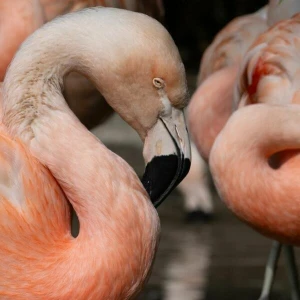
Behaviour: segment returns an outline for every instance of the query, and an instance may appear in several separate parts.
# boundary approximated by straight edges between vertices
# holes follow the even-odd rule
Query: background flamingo
[[[39,29],[24,43],[11,64],[4,81],[1,145],[2,161],[1,210],[2,214],[0,232],[3,243],[0,248],[2,276],[0,283],[0,295],[5,298],[23,299],[40,297],[50,299],[130,299],[138,293],[148,275],[157,244],[158,223],[157,214],[139,180],[127,164],[107,149],[81,125],[65,104],[60,89],[61,78],[71,67],[88,75],[115,110],[135,128],[144,141],[144,155],[147,165],[144,182],[154,204],[158,204],[185,175],[188,169],[189,147],[182,109],[186,104],[185,74],[177,49],[166,30],[157,22],[145,16],[122,10],[99,8],[65,16]],[[73,239],[70,233],[68,204],[65,197],[69,200],[78,214],[81,224],[81,230],[77,239]],[[168,174],[173,177],[160,179],[161,172],[153,173],[152,165],[161,170],[169,166]],[[136,68],[141,63],[150,66],[148,70]],[[123,56],[119,55],[120,45],[126,45],[122,50]],[[140,100],[141,89],[145,98]],[[158,152],[156,146],[158,142],[161,146]],[[144,47],[142,52],[137,46]]]
[[[244,125],[249,121],[248,115],[243,115],[234,119],[243,117],[239,127],[233,133],[231,125],[226,126],[214,149],[216,149],[210,160],[215,180],[222,197],[231,209],[242,219],[264,234],[275,239],[288,244],[297,244],[297,223],[293,218],[293,213],[297,208],[297,201],[295,201],[297,190],[297,183],[288,179],[295,175],[297,164],[297,152],[292,145],[286,144],[290,138],[288,133],[290,129],[294,139],[292,128],[288,120],[283,119],[292,109],[283,110],[282,113],[277,113],[278,109],[270,108],[270,114],[268,118],[265,107],[258,106],[255,111],[262,109],[264,118],[258,112],[252,116],[251,126]],[[299,100],[297,95],[298,87],[297,41],[299,34],[299,26],[300,14],[292,19],[282,22],[259,37],[247,54],[238,84],[235,104],[240,107],[248,104],[259,103],[274,104],[285,106],[290,103],[298,104]],[[226,178],[231,171],[227,170],[227,174],[222,171],[223,167],[229,163],[226,148],[233,137],[237,146],[231,150],[236,155],[236,162],[229,167],[234,172],[238,173],[239,181],[244,181],[240,170],[247,172],[247,176],[251,183],[251,187],[245,186],[240,190],[240,182],[235,180],[234,187],[232,181]],[[299,299],[299,290],[296,273],[292,282],[294,286],[293,295],[294,299]],[[249,148],[242,141],[240,131],[247,132]],[[273,134],[268,127],[271,120],[279,125],[274,127]],[[270,283],[268,288],[262,295],[262,299],[267,299],[269,295]],[[256,137],[248,135],[256,129]],[[245,159],[244,163],[238,166],[240,158]],[[278,245],[275,244],[275,255],[279,250]],[[221,159],[220,153],[222,146],[224,152]],[[258,184],[261,177],[264,173],[264,180]],[[254,172],[249,165],[256,165]],[[238,203],[236,196],[243,200]],[[276,255],[273,260],[272,264],[276,263]],[[291,257],[289,263],[295,264]],[[292,271],[295,272],[294,265],[291,265]],[[253,123],[258,124],[252,129]],[[264,159],[269,163],[264,165]],[[255,172],[256,180],[252,177]],[[261,125],[264,119],[265,126]],[[276,138],[271,135],[276,133]],[[282,182],[279,186],[279,178]],[[259,131],[257,126],[261,126]],[[236,125],[236,121],[232,121]]]
[[[218,70],[221,65],[222,70],[216,73],[203,83],[193,97],[190,108],[191,118],[191,127],[192,131],[196,137],[197,145],[203,155],[208,158],[209,153],[216,137],[226,122],[232,112],[233,102],[233,88],[236,76],[238,71],[238,67],[225,67],[228,65],[234,65],[234,60],[226,53],[234,53],[236,60],[239,64],[256,35],[268,25],[272,25],[277,21],[291,16],[295,12],[300,9],[300,4],[296,1],[280,1],[270,1],[268,7],[263,9],[256,14],[244,17],[235,20],[224,29],[215,39],[213,43],[204,55],[202,66],[211,68],[207,70]],[[276,244],[270,255],[270,260],[269,265],[276,266],[277,261],[280,249],[280,245]],[[273,102],[280,98],[284,103],[284,91],[281,85],[278,85],[276,90],[274,83],[273,94]],[[288,265],[294,273],[292,280],[294,286],[296,281],[293,262],[293,254],[290,248],[286,247],[284,252],[288,252]],[[270,290],[273,278],[269,276],[268,269],[265,280],[266,288],[263,294],[268,294]],[[257,27],[254,26],[250,27],[248,22],[258,17],[262,17],[261,21],[256,21]],[[246,33],[249,40],[245,39],[244,49],[239,46],[244,39],[240,38]],[[208,110],[205,118],[197,118],[197,114]],[[200,79],[207,74],[206,69],[200,73]],[[255,75],[255,86],[249,89],[255,89],[258,81],[257,75]],[[261,88],[262,93],[266,93],[266,85]],[[259,42],[265,42],[265,37],[263,34]],[[249,68],[244,73],[245,77],[249,76]],[[236,99],[240,99],[240,93],[235,93]],[[253,28],[252,35],[248,33],[249,28]],[[246,50],[239,52],[233,50]],[[255,57],[259,57],[256,52]],[[216,89],[216,85],[221,86]],[[248,97],[243,97],[244,101]],[[229,48],[231,51],[226,52]]]

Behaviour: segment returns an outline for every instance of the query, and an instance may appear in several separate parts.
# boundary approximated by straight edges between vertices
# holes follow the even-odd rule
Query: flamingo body
[[[239,110],[231,117],[213,146],[210,158],[210,167],[217,187],[222,199],[237,216],[263,234],[271,238],[287,244],[300,245],[299,225],[299,208],[298,185],[297,179],[299,171],[300,160],[299,151],[295,150],[283,152],[297,147],[298,142],[296,121],[299,116],[299,106],[287,106],[283,107],[263,104],[258,104]],[[239,169],[239,177],[235,176]]]

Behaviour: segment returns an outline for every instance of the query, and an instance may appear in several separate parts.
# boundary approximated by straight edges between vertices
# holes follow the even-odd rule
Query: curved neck
[[[298,224],[299,209],[294,205],[298,200],[299,191],[297,180],[300,175],[299,169],[300,161],[300,130],[299,126],[300,114],[300,109],[299,105],[275,106],[263,104],[255,104],[238,110],[231,117],[218,137],[212,149],[209,162],[213,177],[221,197],[226,203],[229,208],[235,212],[237,216],[251,225],[262,233],[272,238],[276,238],[283,242],[295,242],[288,240],[296,226],[290,224]]]
[[[102,28],[103,34],[99,34],[92,26],[87,26],[83,29],[79,28],[88,21],[93,23],[93,16],[84,13],[74,14],[72,19],[63,17],[35,32],[22,46],[12,63],[7,73],[3,87],[3,121],[11,134],[18,137],[28,146],[39,161],[48,167],[63,189],[78,215],[81,225],[81,231],[85,229],[86,220],[97,229],[104,210],[108,217],[114,210],[113,199],[120,197],[119,192],[112,193],[109,186],[99,189],[106,182],[113,183],[116,176],[122,172],[130,174],[127,178],[118,178],[118,185],[125,188],[129,178],[136,183],[136,187],[144,194],[141,198],[147,198],[141,184],[131,168],[102,145],[78,120],[68,107],[62,95],[63,78],[70,70],[86,74],[105,95],[105,85],[111,88],[112,77],[116,76],[112,63],[119,64],[117,53],[120,49],[112,45],[116,39],[109,40],[105,28]],[[116,201],[120,206],[126,203]],[[87,196],[89,190],[94,191]],[[114,92],[119,92],[116,86]],[[104,14],[103,21],[107,21]],[[76,34],[73,33],[76,26]]]
[[[63,76],[73,69],[80,72],[89,73],[90,77],[96,76],[92,63],[89,57],[93,57],[92,53],[84,48],[81,34],[77,35],[78,39],[74,38],[70,41],[67,37],[71,34],[71,26],[62,27],[59,38],[55,33],[56,27],[45,26],[45,30],[40,30],[35,33],[33,38],[29,38],[22,46],[12,63],[7,73],[3,87],[3,122],[8,128],[10,133],[16,136],[29,146],[34,155],[45,165],[49,168],[54,176],[59,182],[78,215],[84,231],[86,218],[99,219],[90,207],[89,199],[94,203],[100,200],[86,197],[86,191],[91,188],[90,184],[96,183],[90,176],[101,177],[101,167],[105,160],[107,150],[83,127],[68,107],[62,95]],[[45,41],[49,48],[41,47],[36,43],[36,39],[40,40],[42,45]],[[86,163],[83,169],[79,167],[82,162]],[[99,160],[95,164],[94,156]],[[43,39],[46,34],[47,42]],[[103,197],[108,197],[104,192]],[[88,50],[93,49],[89,45]],[[97,167],[99,171],[95,172]]]

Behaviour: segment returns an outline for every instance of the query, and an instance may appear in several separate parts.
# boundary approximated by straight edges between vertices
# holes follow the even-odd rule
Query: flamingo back
[[[210,157],[210,166],[216,186],[221,198],[232,211],[242,220],[261,233],[271,238],[287,244],[300,245],[300,239],[299,230],[300,226],[299,191],[300,162],[299,147],[299,127],[300,105],[288,105],[282,106],[266,104],[256,104],[241,108],[233,114],[216,140],[213,146]]]
[[[213,42],[206,50],[201,61],[201,66],[197,84],[199,84],[213,73],[221,69],[241,62],[244,55],[255,39],[258,35],[267,29],[267,24],[261,13],[256,13],[248,15],[238,17],[233,20],[218,33]]]
[[[300,14],[296,14],[294,18],[283,21],[278,24],[259,36],[245,57],[240,73],[240,79],[237,83],[234,102],[236,107],[256,103],[271,103],[275,104],[300,103],[299,91],[300,81],[300,73],[298,68],[300,40],[299,36],[300,32]]]

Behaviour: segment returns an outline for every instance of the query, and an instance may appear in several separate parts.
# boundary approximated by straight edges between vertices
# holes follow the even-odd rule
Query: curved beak
[[[142,180],[144,186],[149,195],[152,202],[155,207],[158,207],[162,202],[170,193],[183,179],[187,174],[189,170],[191,162],[191,156],[190,143],[183,111],[173,107],[170,116],[160,117],[156,124],[149,131],[145,140],[143,153],[146,164],[146,168]]]

